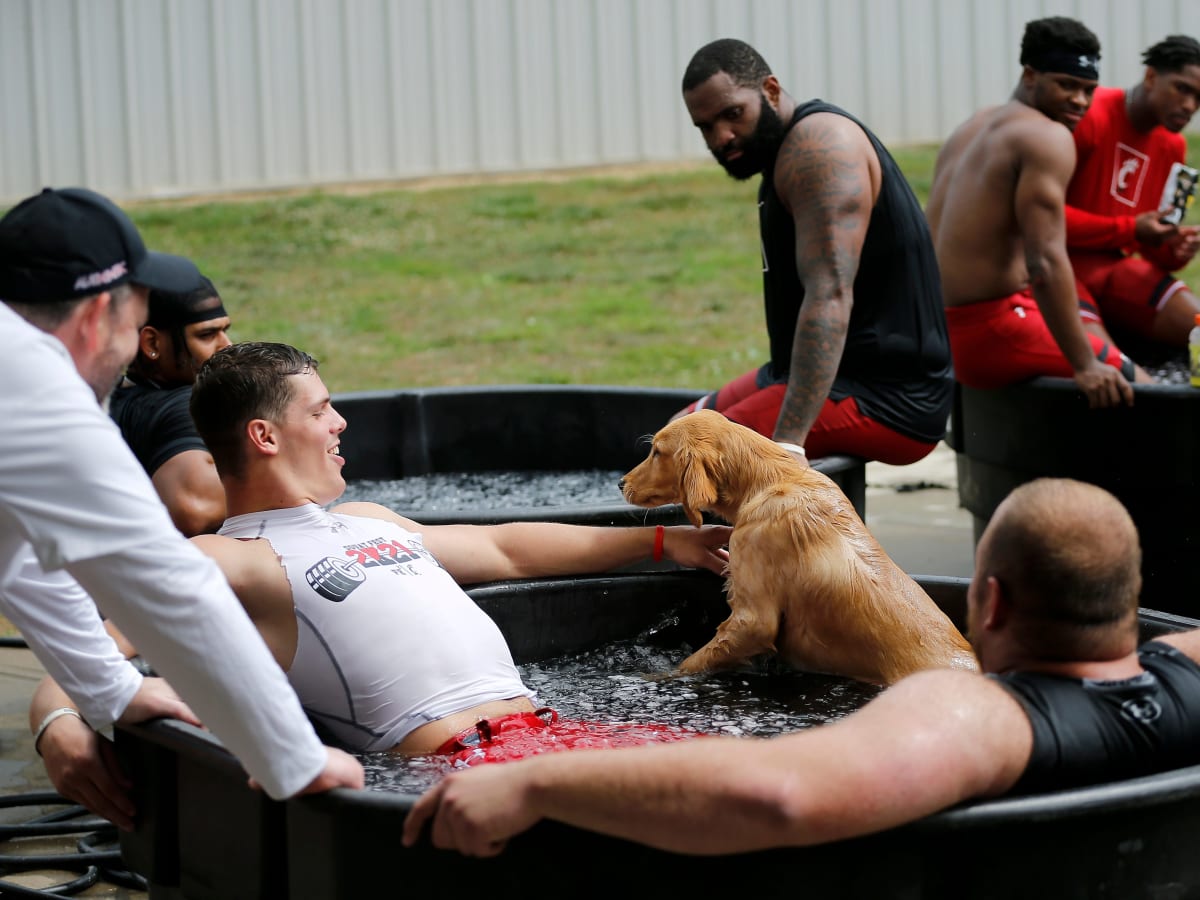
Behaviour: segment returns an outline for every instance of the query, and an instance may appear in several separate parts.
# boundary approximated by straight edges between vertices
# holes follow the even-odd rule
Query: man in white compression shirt
[[[299,694],[308,714],[348,746],[358,750],[398,749],[410,753],[458,752],[446,744],[481,721],[515,717],[537,729],[530,692],[521,682],[501,633],[458,585],[462,583],[607,570],[653,555],[720,573],[726,564],[729,527],[592,528],[550,523],[519,523],[495,526],[422,526],[374,503],[349,503],[325,510],[345,490],[339,444],[346,423],[335,410],[311,357],[284,344],[242,343],[219,351],[198,373],[191,413],[223,479],[229,515],[220,535],[201,535],[192,540],[218,560],[252,619]],[[634,727],[558,722],[554,741],[568,743],[562,730],[581,725],[606,746],[678,739],[680,729],[648,725]],[[50,732],[41,744],[54,783],[73,765],[102,769],[102,760],[80,758],[68,738]],[[120,786],[110,780],[109,791],[119,795]],[[477,760],[478,746],[465,751]]]
[[[339,437],[347,424],[335,410],[312,357],[283,344],[241,343],[215,353],[196,375],[191,410],[197,429],[212,454],[225,489],[229,516],[219,535],[200,535],[193,540],[216,558],[297,691],[309,715],[354,749],[433,753],[480,720],[534,711],[531,692],[522,684],[501,633],[458,584],[606,570],[651,556],[659,540],[665,556],[682,565],[724,570],[729,528],[682,526],[668,529],[585,527],[553,523],[423,526],[374,503],[347,503],[325,511],[344,491]]]
[[[94,729],[168,714],[194,722],[196,717],[162,681],[144,678],[125,662],[101,624],[97,606],[126,633],[272,797],[362,783],[362,769],[353,758],[321,746],[284,677],[214,565],[176,532],[150,483],[101,405],[135,351],[138,330],[146,317],[148,289],[186,290],[199,279],[195,266],[184,258],[148,253],[132,221],[108,199],[85,189],[46,190],[14,207],[0,221],[0,329],[6,348],[0,367],[0,610],[18,627],[42,663],[75,700],[83,720]],[[76,716],[55,711],[47,726]]]

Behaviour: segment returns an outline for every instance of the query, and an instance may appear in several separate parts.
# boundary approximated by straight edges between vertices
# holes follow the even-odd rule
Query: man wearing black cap
[[[111,399],[110,414],[150,478],[176,526],[186,536],[217,531],[225,517],[225,496],[210,453],[195,428],[188,407],[197,370],[213,353],[229,345],[228,330],[232,322],[215,287],[209,279],[202,276],[194,289],[184,292],[150,291],[148,320],[139,332],[137,354]]]
[[[362,786],[362,768],[350,756],[321,746],[286,681],[217,568],[174,530],[150,483],[100,405],[132,357],[147,310],[147,289],[181,291],[197,283],[198,271],[187,259],[148,252],[131,220],[108,199],[85,189],[46,190],[11,209],[0,221],[0,323],[7,350],[0,358],[0,419],[6,424],[0,442],[0,610],[18,627],[47,670],[72,697],[92,729],[167,714],[194,721],[192,713],[162,682],[144,678],[126,663],[102,627],[97,606],[115,621],[274,798],[341,785]],[[72,709],[52,711],[38,727],[39,735],[57,723],[78,721]],[[133,812],[126,803],[116,811],[127,825]],[[83,791],[80,799],[102,808],[103,802]]]
[[[940,150],[926,211],[937,255],[956,380],[973,388],[992,389],[1043,375],[1072,377],[1093,408],[1133,403],[1133,381],[1151,380],[1111,343],[1094,310],[1081,305],[1067,252],[1064,212],[1066,188],[1076,161],[1071,132],[1087,112],[1099,79],[1099,39],[1081,23],[1061,16],[1029,21],[1021,44],[1021,79],[1008,103],[978,112],[952,134]]]

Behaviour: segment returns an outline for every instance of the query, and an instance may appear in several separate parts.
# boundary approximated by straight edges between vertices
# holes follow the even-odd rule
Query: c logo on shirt
[[[1132,158],[1125,160],[1121,165],[1117,177],[1117,184],[1119,189],[1123,191],[1128,188],[1128,180],[1131,175],[1137,172],[1140,164],[1139,160]]]
[[[1155,721],[1162,715],[1162,709],[1156,701],[1146,698],[1125,700],[1121,708],[1124,715],[1129,718],[1142,723],[1150,723]]]
[[[1135,208],[1139,202],[1142,189],[1148,168],[1149,158],[1145,153],[1119,142],[1116,147],[1110,178],[1110,195],[1121,204]]]

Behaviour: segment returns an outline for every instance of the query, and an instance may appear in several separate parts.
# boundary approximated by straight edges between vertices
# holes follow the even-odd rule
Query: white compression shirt
[[[312,503],[299,507],[246,514],[228,519],[219,533],[236,538],[266,538],[283,563],[292,591],[298,627],[297,651],[287,674],[309,715],[350,747],[364,751],[391,749],[417,727],[484,702],[533,694],[522,683],[505,640],[496,626],[424,547],[421,537],[385,520],[331,513]]]
[[[68,692],[93,728],[105,728],[119,717],[142,682],[104,630],[96,606],[112,619],[273,798],[285,797],[303,788],[322,771],[328,758],[283,675],[214,563],[177,532],[144,472],[57,339],[36,329],[0,302],[0,423],[0,610],[19,628],[45,668]]]

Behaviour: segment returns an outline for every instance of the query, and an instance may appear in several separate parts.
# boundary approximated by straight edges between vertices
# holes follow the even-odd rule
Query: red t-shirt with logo
[[[1127,115],[1124,89],[1098,87],[1090,109],[1074,130],[1077,158],[1076,168],[1066,193],[1066,222],[1068,246],[1072,249],[1117,249],[1131,251],[1140,249],[1134,237],[1135,218],[1138,214],[1159,208],[1172,164],[1185,160],[1186,144],[1183,137],[1157,125],[1148,132],[1138,132],[1132,126]]]

